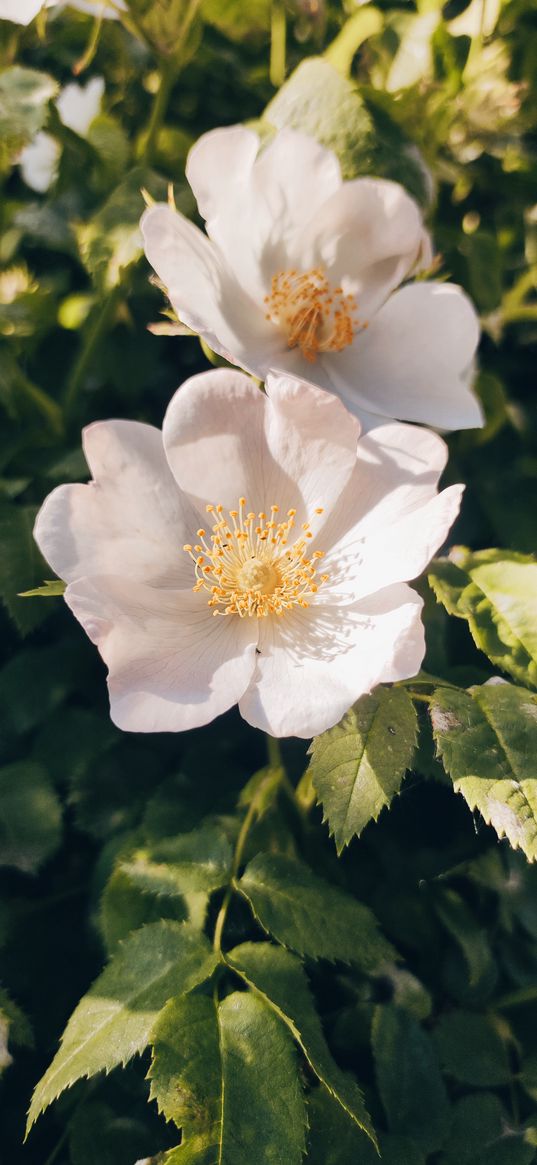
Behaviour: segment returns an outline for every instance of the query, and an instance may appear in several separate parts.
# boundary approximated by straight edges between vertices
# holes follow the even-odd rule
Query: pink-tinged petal
[[[315,516],[315,527],[319,528],[340,495],[354,467],[359,426],[336,398],[289,376],[269,375],[266,397],[247,376],[230,370],[219,370],[194,376],[178,390],[168,408],[163,425],[163,439],[170,466],[180,486],[203,511],[207,503],[221,504],[227,509],[237,508],[239,498],[244,495],[251,510],[268,512],[272,504],[279,506],[283,516],[289,508],[297,508],[297,524],[312,517],[312,509],[323,507],[323,514]]]
[[[439,478],[447,462],[448,450],[445,441],[431,430],[394,422],[383,425],[360,437],[355,467],[337,506],[322,532],[322,549],[334,557],[336,548],[345,545],[348,538],[365,540],[384,528],[400,522],[404,516],[417,510],[435,496]]]
[[[220,253],[201,231],[180,214],[164,204],[158,204],[146,210],[140,221],[146,256],[166,290],[168,296],[181,321],[204,337],[211,349],[230,361],[255,372],[275,361],[284,341],[275,326],[265,319],[265,306],[261,297],[256,301],[251,300],[236,280],[234,265],[227,265]]]
[[[322,207],[315,217],[296,238],[295,243],[303,270],[322,264],[334,286],[341,285],[346,293],[352,293],[356,297],[358,318],[363,323],[368,321],[392,292],[411,272],[420,256],[425,237],[421,213],[415,201],[395,182],[369,178],[362,178],[345,183]]]
[[[47,497],[36,519],[35,538],[44,556],[57,574],[68,582],[86,575],[124,572],[131,579],[184,588],[192,584],[192,565],[181,548],[185,541],[190,541],[198,520],[187,500],[182,497],[167,463],[159,430],[148,425],[125,420],[96,422],[84,431],[84,450],[94,480],[88,484],[69,484],[60,486]]]
[[[329,581],[322,587],[322,598],[327,602],[355,601],[393,584],[412,580],[420,575],[443,544],[458,513],[464,486],[454,484],[424,504],[401,516],[395,511],[366,535],[362,535],[360,522],[325,555],[321,569],[329,575]]]
[[[109,669],[109,687],[112,719],[120,729],[137,732],[180,731],[204,725],[237,703],[250,681],[254,668],[258,633],[257,620],[214,616],[203,597],[190,591],[159,590],[123,577],[97,576],[72,583],[65,592],[66,602],[97,647]]]
[[[186,176],[196,199],[200,215],[205,219],[211,218],[218,213],[222,203],[226,204],[235,194],[236,188],[251,179],[251,173],[259,148],[259,139],[257,134],[241,125],[237,125],[213,130],[201,136],[189,152],[186,168]]]
[[[470,387],[472,364],[479,339],[479,323],[471,302],[460,288],[450,284],[420,282],[403,287],[391,296],[370,322],[367,330],[359,334],[352,346],[326,360],[338,392],[349,408],[360,415],[361,407],[381,416],[420,422],[446,429],[478,428],[483,422],[482,410]]]
[[[289,612],[280,618],[261,620],[259,652],[254,678],[239,703],[240,714],[251,724],[275,736],[311,737],[333,726],[359,697],[379,683],[400,680],[415,675],[420,667],[425,649],[424,633],[420,617],[422,599],[408,587],[398,584],[352,606],[340,607],[317,605],[299,613]]]

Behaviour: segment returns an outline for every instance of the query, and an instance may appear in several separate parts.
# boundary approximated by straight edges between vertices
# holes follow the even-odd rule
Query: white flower
[[[124,0],[114,0],[112,5],[103,0],[52,0],[0,0],[0,20],[7,20],[25,26],[29,25],[43,8],[62,8],[67,6],[75,8],[83,12],[109,19],[117,19],[118,11],[126,7]]]
[[[61,147],[58,141],[49,134],[43,131],[39,131],[28,145],[21,152],[18,158],[22,177],[27,186],[36,192],[43,193],[47,191],[56,177],[61,153]]]
[[[400,287],[423,261],[429,245],[418,206],[396,182],[367,178],[343,182],[335,154],[301,133],[284,128],[260,154],[257,134],[241,126],[215,130],[203,136],[189,154],[186,174],[206,223],[207,236],[167,205],[156,205],[145,212],[142,222],[146,253],[182,322],[201,334],[215,351],[263,379],[270,368],[284,370],[340,395],[350,410],[370,425],[371,417],[407,419],[449,429],[481,425],[483,414],[469,387],[479,332],[475,310],[461,289],[449,283],[416,282]]]
[[[241,372],[219,369],[193,377],[172,397],[161,433],[151,426],[124,420],[96,423],[84,431],[84,448],[94,481],[60,486],[46,499],[36,521],[35,538],[52,568],[68,582],[65,599],[108,664],[112,719],[120,728],[136,731],[182,730],[202,725],[237,703],[246,721],[273,734],[311,737],[336,723],[358,697],[380,683],[415,675],[425,653],[420,598],[404,581],[418,576],[443,541],[458,510],[462,487],[453,486],[436,495],[436,482],[446,460],[446,444],[432,432],[395,423],[379,427],[358,441],[359,426],[335,396],[286,375],[268,375],[266,396]]]
[[[56,105],[62,123],[81,137],[86,137],[91,124],[100,111],[101,103],[105,87],[103,77],[94,77],[83,86],[75,82],[65,85],[57,99]],[[47,191],[56,177],[61,153],[61,145],[53,136],[41,130],[28,145],[22,150],[18,160],[25,183],[32,189],[41,193]]]

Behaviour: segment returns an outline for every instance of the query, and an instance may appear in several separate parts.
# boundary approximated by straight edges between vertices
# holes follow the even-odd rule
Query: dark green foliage
[[[0,20],[0,617],[3,647],[0,678],[0,1160],[16,1165],[361,1165],[534,1165],[537,1155],[537,609],[536,605],[537,421],[534,356],[537,333],[536,19],[532,0],[443,4],[203,0],[187,32],[188,0],[130,0],[125,24],[106,20],[80,79],[102,75],[107,83],[102,110],[83,138],[61,124],[54,101],[86,54],[94,26],[91,17],[69,8],[25,29]],[[285,742],[282,766],[234,711],[201,732],[148,737],[121,733],[109,722],[104,668],[61,599],[63,585],[40,558],[31,535],[36,508],[55,485],[88,478],[80,447],[80,426],[114,415],[159,425],[173,390],[208,362],[195,338],[178,336],[142,257],[138,224],[144,195],[165,200],[169,183],[179,209],[196,214],[184,173],[187,150],[205,130],[239,121],[252,123],[267,141],[279,125],[297,126],[337,150],[346,178],[372,174],[399,181],[425,206],[439,257],[438,277],[460,281],[478,305],[484,333],[476,388],[486,414],[485,428],[452,435],[446,480],[468,484],[454,541],[421,580],[428,650],[423,673],[409,684],[384,686],[358,702],[337,726],[313,742],[309,764],[304,742]],[[16,157],[41,129],[55,137],[60,154],[57,178],[45,194],[26,187]],[[152,134],[150,120],[162,64],[171,85],[162,123]],[[32,1118],[46,1109],[23,1145],[24,1125],[33,1092]]]

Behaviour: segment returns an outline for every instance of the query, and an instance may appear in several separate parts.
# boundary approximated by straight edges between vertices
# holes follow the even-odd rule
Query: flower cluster
[[[418,207],[397,183],[370,179],[343,182],[335,155],[309,138],[285,129],[260,153],[257,135],[242,127],[210,132],[191,151],[187,174],[207,226],[207,236],[170,206],[151,206],[141,222],[147,254],[181,320],[204,337],[210,348],[265,382],[265,391],[245,372],[225,368],[192,377],[173,395],[161,430],[131,420],[99,422],[84,431],[84,449],[93,480],[87,485],[61,485],[46,499],[36,522],[35,539],[54,570],[68,583],[64,597],[108,665],[112,719],[131,732],[176,731],[201,726],[237,703],[245,720],[273,735],[311,737],[336,723],[358,697],[380,683],[407,679],[418,672],[425,651],[420,598],[409,586],[444,541],[459,508],[462,486],[436,491],[447,453],[443,439],[428,429],[401,419],[447,427],[479,425],[482,413],[469,385],[479,330],[472,306],[458,287],[425,279],[432,252]]]

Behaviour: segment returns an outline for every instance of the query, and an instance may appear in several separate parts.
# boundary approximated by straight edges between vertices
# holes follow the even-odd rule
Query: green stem
[[[266,733],[266,739],[268,759],[269,765],[273,768],[283,768],[281,750],[279,740]]]
[[[142,161],[149,165],[153,163],[159,132],[166,114],[172,89],[179,70],[179,66],[176,60],[170,59],[162,62],[160,77],[160,83],[153,104],[148,125],[142,156]]]
[[[279,88],[285,80],[286,58],[286,14],[283,0],[273,0],[271,12],[271,40],[269,73],[270,79],[275,88]]]
[[[81,349],[75,362],[67,383],[64,399],[64,406],[67,417],[72,411],[81,386],[99,344],[108,327],[110,319],[114,312],[121,294],[120,286],[116,286],[108,293],[103,302],[100,311],[90,326],[83,341]]]
[[[239,832],[235,848],[231,867],[229,883],[216,920],[213,942],[213,947],[216,952],[221,953],[223,932],[228,912],[235,886],[235,881],[242,862],[245,845],[251,828],[258,814],[258,808],[265,795],[265,783],[274,780],[274,771],[272,767],[268,772],[265,779],[261,781],[251,801]],[[282,781],[285,773],[281,768]]]

